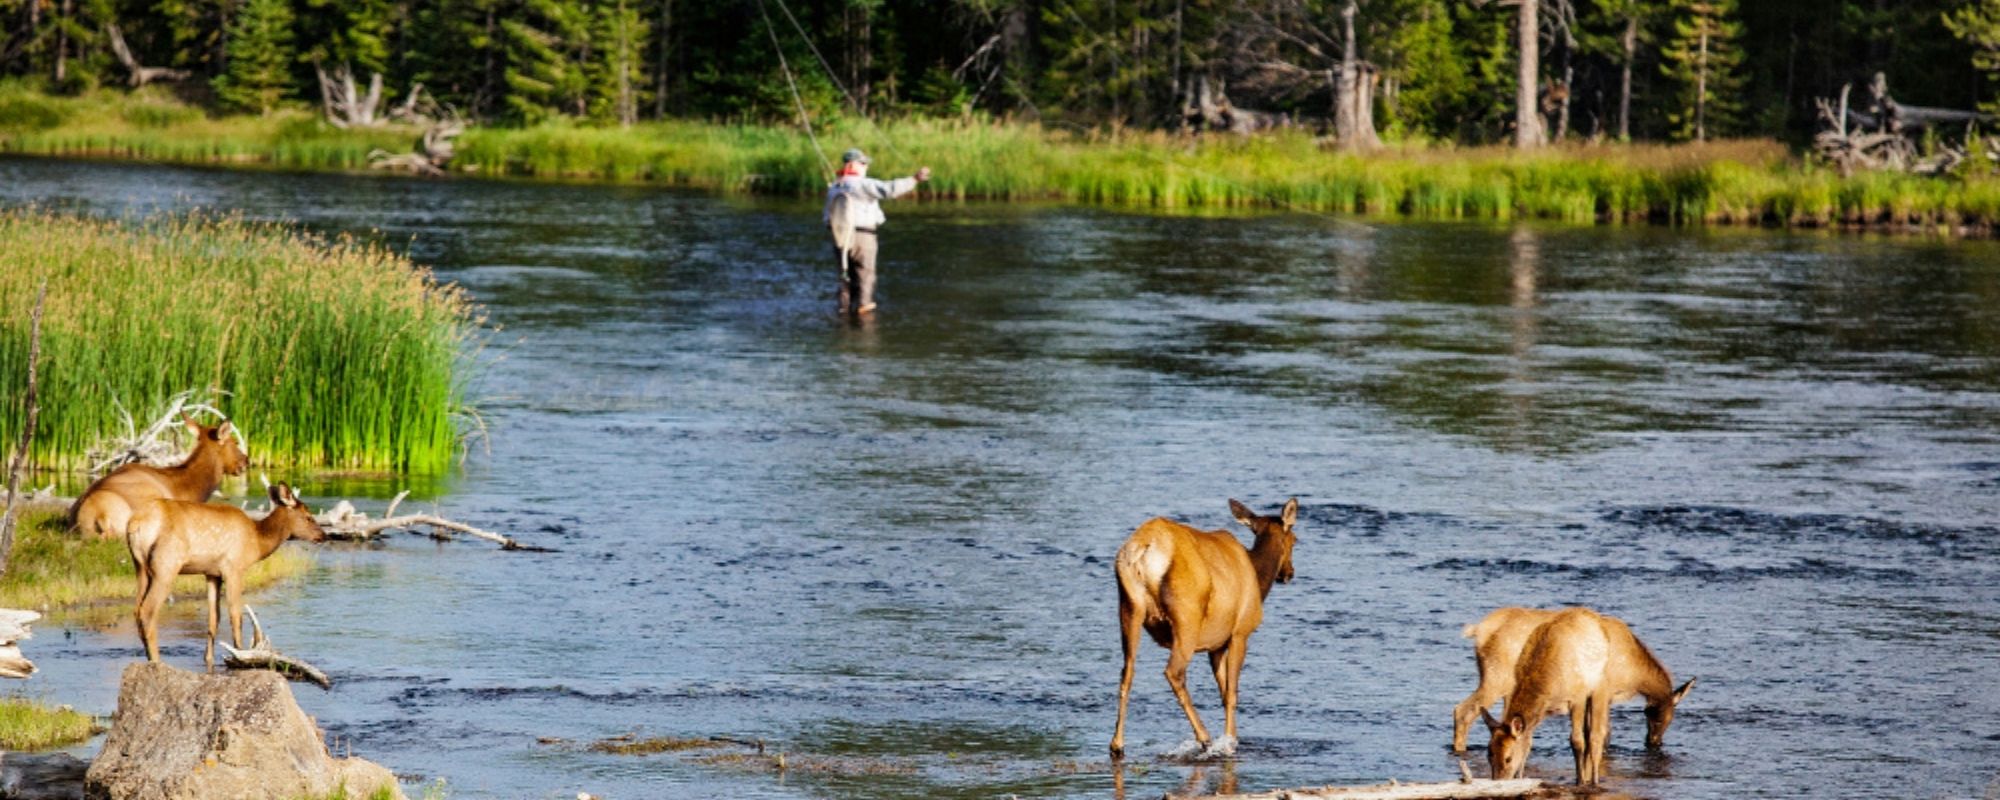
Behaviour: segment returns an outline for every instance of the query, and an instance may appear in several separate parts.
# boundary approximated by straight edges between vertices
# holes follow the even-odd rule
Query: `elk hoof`
[[[1112,743],[1109,748],[1110,757],[1113,762],[1122,761],[1125,753],[1122,744],[1118,743]]]

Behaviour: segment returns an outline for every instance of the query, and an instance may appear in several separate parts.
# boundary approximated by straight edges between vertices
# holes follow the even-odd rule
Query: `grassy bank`
[[[1306,133],[1284,133],[1250,140],[1123,131],[1085,132],[1012,122],[913,120],[887,122],[821,120],[820,139],[831,154],[851,144],[873,150],[879,173],[903,174],[922,163],[938,170],[927,192],[944,198],[1048,200],[1168,209],[1262,207],[1433,218],[1602,220],[1809,225],[1922,225],[1990,229],[2000,222],[2000,177],[1934,179],[1882,174],[1847,177],[1800,161],[1775,142],[1751,141],[1687,145],[1572,145],[1525,154],[1504,148],[1399,147],[1361,157],[1328,150]],[[16,86],[0,87],[0,151],[50,155],[100,155],[195,163],[244,162],[307,169],[355,169],[372,149],[409,150],[416,130],[339,131],[318,124],[305,112],[214,120],[156,94],[99,93],[79,98],[53,98]],[[679,121],[610,129],[551,124],[529,128],[475,128],[460,138],[455,168],[487,175],[651,183],[728,191],[812,194],[824,186],[824,168],[805,136],[792,129]]]
[[[22,514],[15,545],[4,576],[0,576],[0,607],[42,610],[70,608],[100,604],[119,605],[128,613],[135,598],[136,584],[130,558],[124,541],[88,539],[65,533],[60,512],[35,511]],[[284,546],[251,569],[246,575],[246,588],[253,590],[305,573],[312,565],[311,555],[301,547]],[[205,598],[205,585],[199,576],[182,576],[175,582],[175,596],[192,599]]]
[[[0,750],[38,750],[69,745],[88,739],[96,729],[95,719],[65,706],[53,706],[22,698],[0,698]]]
[[[15,441],[22,421],[30,310],[38,283],[48,280],[40,393],[41,419],[34,442],[40,466],[79,467],[86,448],[124,429],[120,406],[138,416],[154,414],[175,393],[192,389],[208,396],[242,428],[257,464],[430,472],[446,468],[460,450],[456,416],[464,401],[461,347],[477,326],[465,296],[385,249],[346,241],[323,241],[287,229],[227,219],[169,218],[131,224],[16,209],[0,212],[0,440]]]

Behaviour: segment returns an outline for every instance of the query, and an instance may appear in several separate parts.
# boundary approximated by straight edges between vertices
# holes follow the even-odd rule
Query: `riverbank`
[[[63,531],[63,512],[36,509],[21,512],[15,544],[4,575],[0,577],[0,607],[52,611],[116,605],[121,615],[129,615],[135,592],[134,573],[125,542],[113,539],[85,539]],[[310,553],[298,547],[282,547],[246,573],[246,589],[254,591],[304,574],[314,564]],[[205,584],[200,576],[181,576],[175,583],[175,597],[189,599],[205,598]]]
[[[461,453],[460,421],[466,405],[467,350],[480,325],[465,294],[382,247],[343,239],[327,240],[279,226],[192,215],[123,223],[33,210],[0,211],[0,398],[0,439],[13,442],[22,423],[30,310],[39,284],[48,281],[40,393],[41,416],[33,460],[40,468],[82,470],[88,452],[135,423],[142,428],[184,391],[234,419],[259,465],[432,473],[447,469]]]
[[[927,164],[939,175],[923,192],[932,198],[1055,201],[1160,209],[1274,208],[1434,219],[1512,219],[1903,228],[1991,234],[2000,223],[2000,177],[1923,178],[1896,173],[1848,176],[1804,162],[1773,141],[1754,140],[1675,145],[1565,145],[1525,154],[1507,148],[1403,146],[1361,156],[1334,151],[1306,133],[1282,133],[1250,139],[1127,131],[1084,131],[992,120],[904,119],[877,124],[854,120],[821,120],[820,143],[830,154],[856,144],[874,153],[877,174],[900,174]],[[247,164],[306,170],[364,169],[370,150],[409,151],[421,132],[411,127],[345,131],[326,126],[304,111],[213,119],[160,93],[99,91],[79,97],[51,97],[14,85],[0,88],[0,152],[65,157],[125,158],[188,164]],[[733,192],[811,195],[825,185],[825,167],[809,140],[795,129],[669,120],[621,129],[549,124],[528,128],[473,127],[458,140],[455,171],[488,176],[652,184]]]

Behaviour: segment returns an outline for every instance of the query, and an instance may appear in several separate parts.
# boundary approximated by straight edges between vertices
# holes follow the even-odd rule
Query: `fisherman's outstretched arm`
[[[888,181],[873,179],[865,179],[854,182],[851,190],[860,195],[877,201],[895,198],[907,194],[915,189],[920,181],[915,177],[907,177]]]

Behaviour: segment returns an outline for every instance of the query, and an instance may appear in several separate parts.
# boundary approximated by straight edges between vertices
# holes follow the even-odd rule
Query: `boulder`
[[[82,800],[84,796],[84,778],[88,763],[63,753],[45,754],[29,754],[14,752],[0,753],[0,800]]]
[[[386,787],[393,798],[404,798],[392,773],[363,759],[332,759],[315,724],[298,706],[284,677],[265,670],[217,675],[196,674],[160,663],[138,663],[127,668],[122,678],[118,706],[106,743],[86,774],[86,796],[98,800],[232,800],[318,798],[341,792],[360,800]]]

